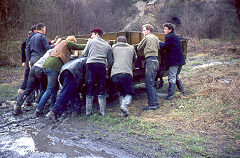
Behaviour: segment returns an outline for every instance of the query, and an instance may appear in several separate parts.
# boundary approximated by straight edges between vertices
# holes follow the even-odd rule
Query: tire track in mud
[[[96,128],[83,121],[77,121],[78,119],[69,115],[67,117],[63,117],[60,121],[55,121],[49,120],[43,117],[38,118],[32,115],[34,113],[29,113],[23,112],[23,114],[19,116],[12,116],[12,104],[5,107],[1,107],[1,112],[5,114],[0,116],[1,119],[0,124],[0,157],[50,157],[54,156],[61,157],[132,157],[137,157],[123,150],[108,144],[99,137],[95,137],[93,133],[97,130]]]

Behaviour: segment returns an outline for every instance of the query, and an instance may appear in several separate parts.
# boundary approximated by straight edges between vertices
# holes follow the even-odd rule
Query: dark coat
[[[73,76],[75,80],[78,84],[80,87],[83,84],[86,71],[86,63],[87,57],[79,57],[79,58],[72,60],[62,66],[61,71],[59,77],[60,75],[59,79],[60,77],[60,82],[62,85],[63,78],[62,80],[61,75],[64,71],[68,70]]]
[[[21,47],[22,61],[22,63],[26,62],[25,47],[26,49],[26,40],[22,43]]]
[[[31,56],[37,56],[42,57],[45,53],[48,50],[54,47],[53,45],[49,45],[49,43],[47,39],[44,34],[42,34],[38,32],[39,33],[34,34],[31,38],[29,42],[28,41],[25,51],[26,55],[26,59],[28,62],[31,58]]]
[[[167,54],[167,64],[169,67],[172,66],[180,66],[186,64],[185,61],[185,59],[181,45],[180,38],[173,32],[170,33],[166,35],[164,43],[160,42],[160,47],[161,49],[165,49]]]

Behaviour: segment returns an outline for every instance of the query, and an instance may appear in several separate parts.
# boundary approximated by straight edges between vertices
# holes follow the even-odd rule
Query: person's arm
[[[137,45],[137,50],[139,50],[139,51],[144,49],[144,48],[146,45],[146,38],[144,37],[140,42],[138,46]]]
[[[84,50],[84,49],[86,46],[86,44],[78,44],[71,41],[70,41],[66,43],[68,44],[67,45],[68,49],[73,50]]]
[[[159,45],[161,49],[167,49],[170,45],[171,41],[171,37],[166,37],[164,42],[159,42]]]
[[[83,56],[87,57],[89,52],[89,46],[90,48],[89,44],[90,46],[89,42],[90,41],[88,41],[85,48],[84,49],[82,53],[82,57]]]
[[[49,42],[43,34],[41,37],[41,39],[42,45],[45,50],[46,51],[53,48],[55,47],[53,45],[49,45]]]
[[[133,50],[134,52],[133,58],[133,62],[136,62],[137,58],[137,54],[135,50]]]
[[[26,62],[27,65],[28,63],[29,62],[31,57],[30,50],[30,41],[26,43],[25,53],[26,59],[25,63]]]
[[[107,57],[108,68],[112,66],[114,62],[113,55],[111,47],[108,52]]]
[[[22,62],[22,66],[25,67],[26,65],[26,57],[25,53],[26,45],[26,40],[22,43],[21,48]]]

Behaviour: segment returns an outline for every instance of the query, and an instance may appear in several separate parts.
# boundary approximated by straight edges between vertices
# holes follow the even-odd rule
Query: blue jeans
[[[158,58],[154,56],[150,56],[152,57],[147,57],[146,60],[145,77],[145,84],[148,97],[148,106],[156,106],[160,103],[158,103],[158,99],[155,84],[155,80],[159,66]]]
[[[86,73],[85,78],[87,90],[87,95],[90,96],[94,96],[95,94],[95,84],[97,84],[97,91],[98,95],[105,95],[105,91],[106,77],[106,68],[105,64],[99,63],[88,63],[86,66]]]
[[[61,79],[63,87],[62,90],[61,90],[56,102],[52,108],[52,112],[53,110],[54,114],[59,115],[65,110],[69,101],[71,101],[72,108],[73,110],[77,110],[81,108],[77,106],[80,106],[80,98],[78,90],[79,85],[78,84],[71,73],[67,70],[65,70],[61,75]],[[76,105],[76,108],[73,106]]]
[[[134,94],[133,82],[133,78],[130,74],[126,73],[119,73],[114,75],[113,74],[112,78],[111,78],[114,84],[114,86],[116,89],[116,90],[120,92],[120,96],[124,96],[128,94],[130,94],[132,97]]]
[[[179,75],[181,71],[182,66],[171,66],[170,68],[169,66],[168,75],[168,79],[169,83],[176,83],[176,80],[180,80],[179,77]]]
[[[51,107],[55,104],[57,95],[58,87],[58,76],[59,72],[53,70],[48,68],[44,68],[43,70],[47,77],[47,88],[45,92],[40,100],[38,105],[37,106],[36,111],[40,111],[44,108],[45,104],[51,95]]]

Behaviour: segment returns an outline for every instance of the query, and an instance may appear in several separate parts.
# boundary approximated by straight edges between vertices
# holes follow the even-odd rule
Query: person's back
[[[120,42],[116,43],[118,44],[113,45],[112,49],[114,61],[114,63],[112,67],[111,76],[118,73],[127,73],[133,75],[132,68],[132,64],[136,59],[136,54],[134,48],[134,47],[126,43]]]
[[[30,43],[30,48],[31,56],[43,56],[48,49],[53,48],[53,47],[49,45],[49,43],[46,38],[45,35],[38,32],[39,33],[37,33],[31,38]]]
[[[112,50],[110,46],[107,42],[102,39],[103,31],[101,28],[95,28],[90,31],[91,33],[91,37],[92,39],[88,41],[86,46],[82,54],[83,56],[88,57],[87,61],[86,70],[87,68],[86,76],[85,80],[86,80],[87,91],[86,98],[86,115],[88,116],[92,114],[92,106],[93,100],[95,93],[95,85],[97,84],[98,101],[100,108],[100,114],[105,116],[106,100],[105,90],[106,80],[106,62],[110,67],[113,63],[112,54]]]
[[[156,56],[157,58],[158,54],[159,46],[159,41],[158,37],[151,33],[150,33],[146,35],[145,36],[141,42],[139,44],[137,48],[139,50],[144,50],[144,54],[145,58],[152,56]]]
[[[86,47],[86,48],[83,53],[83,56],[88,56],[87,63],[101,63],[106,64],[106,61],[108,54],[111,50],[111,48],[109,44],[104,40],[100,37],[97,38],[91,39],[90,39]]]
[[[83,82],[84,77],[86,70],[86,62],[87,58],[85,57],[79,57],[79,58],[72,60],[62,66],[59,77],[61,80],[61,75],[63,71],[67,70],[71,72],[74,78],[78,84],[82,84],[80,83]],[[61,81],[60,83],[62,84]]]
[[[137,57],[134,47],[126,43],[127,41],[126,37],[124,36],[119,36],[117,39],[117,44],[113,45],[112,49],[113,53],[113,57],[114,61],[111,72],[111,79],[114,84],[115,89],[120,92],[119,100],[120,106],[121,116],[126,117],[129,115],[128,106],[130,106],[132,99],[133,94],[134,96],[133,79],[133,74],[132,69],[133,69],[132,65],[133,61],[135,61]]]
[[[26,50],[26,57],[28,62],[29,60],[32,67],[35,63],[36,63],[38,59],[44,55],[47,50],[52,48],[55,46],[50,46],[48,41],[46,37],[45,38],[46,28],[45,24],[40,23],[38,24],[37,25],[37,30],[38,32],[32,37],[27,45]]]

